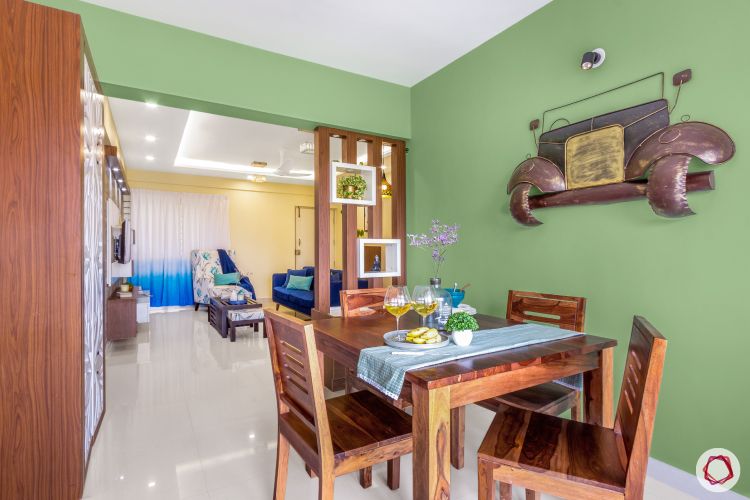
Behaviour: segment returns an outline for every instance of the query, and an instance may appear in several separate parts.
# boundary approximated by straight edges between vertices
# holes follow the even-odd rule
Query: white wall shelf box
[[[397,239],[379,239],[359,238],[357,246],[358,278],[401,277],[401,240]],[[381,262],[381,272],[371,271],[374,255],[379,255]]]
[[[331,165],[330,177],[331,181],[330,191],[331,197],[330,201],[333,203],[363,205],[375,205],[378,192],[379,183],[376,178],[376,168],[371,166],[358,165],[333,161]],[[359,174],[364,178],[367,185],[363,199],[359,200],[339,198],[337,194],[338,178],[343,175],[350,175],[353,174]]]

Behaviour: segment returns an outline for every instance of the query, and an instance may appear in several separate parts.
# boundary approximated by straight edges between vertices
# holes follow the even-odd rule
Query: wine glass
[[[438,306],[437,295],[434,287],[421,285],[414,288],[413,297],[413,308],[421,317],[421,325],[425,327],[426,317],[435,312]]]
[[[399,331],[399,321],[400,317],[410,310],[412,306],[411,299],[407,287],[403,286],[389,286],[384,297],[384,306],[387,311],[396,318],[396,330]]]

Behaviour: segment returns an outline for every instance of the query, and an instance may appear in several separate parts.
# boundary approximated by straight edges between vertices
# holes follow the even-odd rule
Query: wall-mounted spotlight
[[[588,70],[597,68],[602,65],[605,59],[605,52],[603,48],[598,48],[591,51],[584,53],[581,62],[581,69]]]

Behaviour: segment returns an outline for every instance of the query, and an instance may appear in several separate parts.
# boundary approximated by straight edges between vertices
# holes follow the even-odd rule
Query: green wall
[[[557,0],[412,88],[412,137],[409,157],[408,232],[425,231],[432,217],[461,224],[461,242],[450,251],[442,276],[444,282],[472,282],[466,301],[484,312],[503,314],[508,288],[584,296],[589,298],[586,331],[617,338],[615,377],[618,389],[633,314],[645,315],[670,340],[651,455],[691,473],[700,454],[710,447],[727,447],[750,466],[750,405],[748,401],[750,334],[748,323],[748,254],[750,250],[750,205],[745,201],[750,183],[750,105],[747,20],[750,16],[750,3],[745,0]],[[735,139],[738,152],[730,163],[716,168],[716,191],[688,195],[696,216],[675,220],[656,217],[645,200],[609,205],[548,209],[535,212],[545,225],[533,228],[519,226],[509,215],[506,185],[515,166],[535,151],[527,123],[550,108],[661,70],[670,75],[690,66],[695,77],[684,89],[673,122],[685,114],[725,129]],[[657,97],[659,85],[652,81],[567,114],[572,121]],[[429,275],[429,254],[408,249],[409,283],[426,282]],[[603,67],[587,73],[578,69],[581,53],[604,46],[608,57]],[[750,494],[750,474],[746,474],[735,490]],[[666,94],[671,99],[674,91],[670,84]]]
[[[37,0],[43,4],[79,13],[82,17],[100,80],[107,95],[135,99],[155,98],[162,104],[305,128],[323,124],[404,138],[410,135],[409,88],[269,52],[74,0]]]

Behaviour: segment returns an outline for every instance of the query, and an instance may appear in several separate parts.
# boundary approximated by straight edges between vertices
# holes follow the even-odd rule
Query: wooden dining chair
[[[344,290],[339,291],[342,317],[346,318],[367,316],[384,311],[385,288],[376,288],[374,289],[366,289]],[[358,384],[355,376],[352,370],[347,370],[345,377],[345,393],[349,394],[352,390],[352,388],[365,389],[361,384]],[[362,487],[367,487],[364,483]]]
[[[660,387],[667,341],[645,318],[635,316],[633,323],[614,429],[584,423],[504,405],[500,407],[478,451],[479,500],[491,500],[495,499],[495,481],[500,481],[500,500],[510,500],[512,485],[526,488],[526,499],[539,499],[539,492],[547,492],[558,497],[573,499],[642,499],[656,409]]]
[[[357,317],[375,314],[383,310],[386,288],[375,288],[371,289],[340,290],[340,300],[342,317]]]
[[[508,295],[506,319],[518,322],[535,322],[547,324],[578,332],[583,332],[585,317],[586,299],[581,297],[566,296],[509,290]],[[580,391],[554,382],[549,382],[483,401],[477,404],[493,411],[503,404],[527,410],[555,415],[559,415],[570,409],[572,420],[580,420]]]
[[[346,318],[367,316],[381,312],[384,308],[384,303],[386,288],[375,288],[373,289],[340,290],[340,300],[342,317]],[[367,390],[363,383],[358,383],[355,373],[351,369],[347,369],[345,376],[345,393],[350,394],[353,389],[362,390]],[[359,471],[359,481],[362,488],[369,488],[372,484],[372,470],[370,466]]]
[[[333,500],[334,477],[388,461],[387,481],[391,490],[399,487],[399,458],[412,451],[411,417],[367,391],[363,391],[326,400],[324,396],[322,378],[312,325],[292,317],[266,311],[265,328],[268,333],[278,410],[278,441],[274,500],[285,499],[289,448],[293,447],[319,479],[319,500]]]

